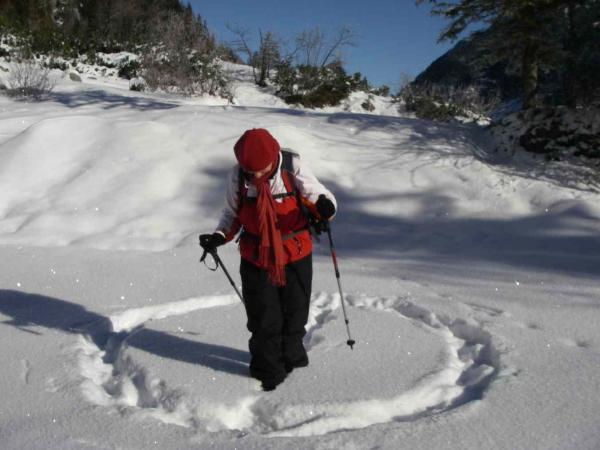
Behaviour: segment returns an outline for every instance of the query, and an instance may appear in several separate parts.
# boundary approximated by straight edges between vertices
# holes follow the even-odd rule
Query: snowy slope
[[[0,330],[3,364],[0,440],[3,448],[467,448],[593,448],[599,445],[600,293],[599,193],[587,185],[570,182],[566,166],[561,176],[533,177],[536,162],[530,158],[508,159],[494,153],[482,131],[467,125],[436,124],[408,117],[292,109],[247,82],[248,70],[238,67],[237,105],[227,105],[209,98],[189,99],[134,93],[114,80],[84,78],[82,84],[63,79],[47,102],[27,103],[0,98]],[[295,372],[273,393],[262,393],[257,383],[246,376],[248,358],[243,307],[220,272],[212,273],[198,263],[197,234],[214,228],[223,199],[224,177],[233,162],[232,145],[250,127],[267,127],[283,146],[295,148],[336,195],[341,207],[333,229],[356,347],[347,348],[339,297],[325,241],[316,248],[314,289],[307,339],[312,364]],[[234,244],[222,249],[223,259],[236,279],[238,258]]]

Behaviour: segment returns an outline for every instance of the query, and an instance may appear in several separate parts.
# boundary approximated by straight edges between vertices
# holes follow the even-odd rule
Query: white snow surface
[[[295,109],[249,83],[249,69],[233,65],[228,68],[237,81],[235,106],[209,97],[190,99],[130,92],[124,80],[84,76],[81,84],[63,76],[54,91],[44,102],[30,103],[0,97],[0,303],[1,372],[0,445],[3,449],[193,448],[306,449],[600,449],[600,329],[600,196],[593,184],[575,180],[566,165],[539,170],[539,159],[497,155],[482,129],[470,124],[438,124],[403,116],[379,98],[373,115],[355,113],[363,98],[352,98],[345,106],[319,111]],[[327,240],[315,246],[312,302],[306,340],[311,365],[294,371],[276,391],[266,394],[249,375],[245,310],[221,271],[211,272],[198,262],[197,234],[214,230],[224,198],[225,176],[234,161],[232,146],[243,131],[255,127],[267,127],[283,146],[297,150],[338,199],[339,211],[332,226],[354,345],[350,350]],[[237,248],[232,243],[220,250],[226,267],[239,284]]]

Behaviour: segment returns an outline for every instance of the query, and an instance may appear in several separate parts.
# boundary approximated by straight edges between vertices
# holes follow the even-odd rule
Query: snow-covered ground
[[[592,186],[573,180],[567,166],[539,180],[534,158],[497,155],[481,130],[469,125],[437,124],[397,115],[355,114],[341,109],[317,112],[293,109],[238,76],[237,105],[215,104],[211,98],[186,99],[130,92],[121,80],[83,77],[81,84],[64,77],[46,102],[30,103],[0,98],[0,302],[1,373],[0,446],[4,449],[192,448],[443,449],[597,449],[600,445],[600,330],[600,195]],[[247,374],[248,354],[244,310],[221,272],[211,272],[198,262],[197,234],[214,229],[223,199],[226,173],[234,161],[232,146],[243,130],[254,127],[267,127],[283,146],[296,149],[337,197],[340,210],[332,226],[355,347],[348,349],[338,292],[326,242],[316,246],[314,288],[306,343],[312,364],[294,372],[275,392],[265,394]],[[223,261],[238,281],[236,245],[230,244],[222,249]]]

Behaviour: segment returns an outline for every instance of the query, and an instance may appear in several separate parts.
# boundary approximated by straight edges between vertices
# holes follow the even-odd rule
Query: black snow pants
[[[281,382],[294,367],[302,367],[308,365],[308,357],[302,342],[308,317],[312,280],[312,254],[302,259],[285,266],[286,285],[278,288],[269,282],[267,272],[242,259],[240,269],[243,295],[247,316],[247,326],[251,334],[249,348],[251,356],[250,367],[251,376],[265,382]]]

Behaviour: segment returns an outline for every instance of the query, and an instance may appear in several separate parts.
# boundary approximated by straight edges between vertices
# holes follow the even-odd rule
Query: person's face
[[[258,179],[270,172],[273,168],[274,163],[270,163],[268,166],[261,170],[257,171],[244,171],[246,176],[249,180]]]

